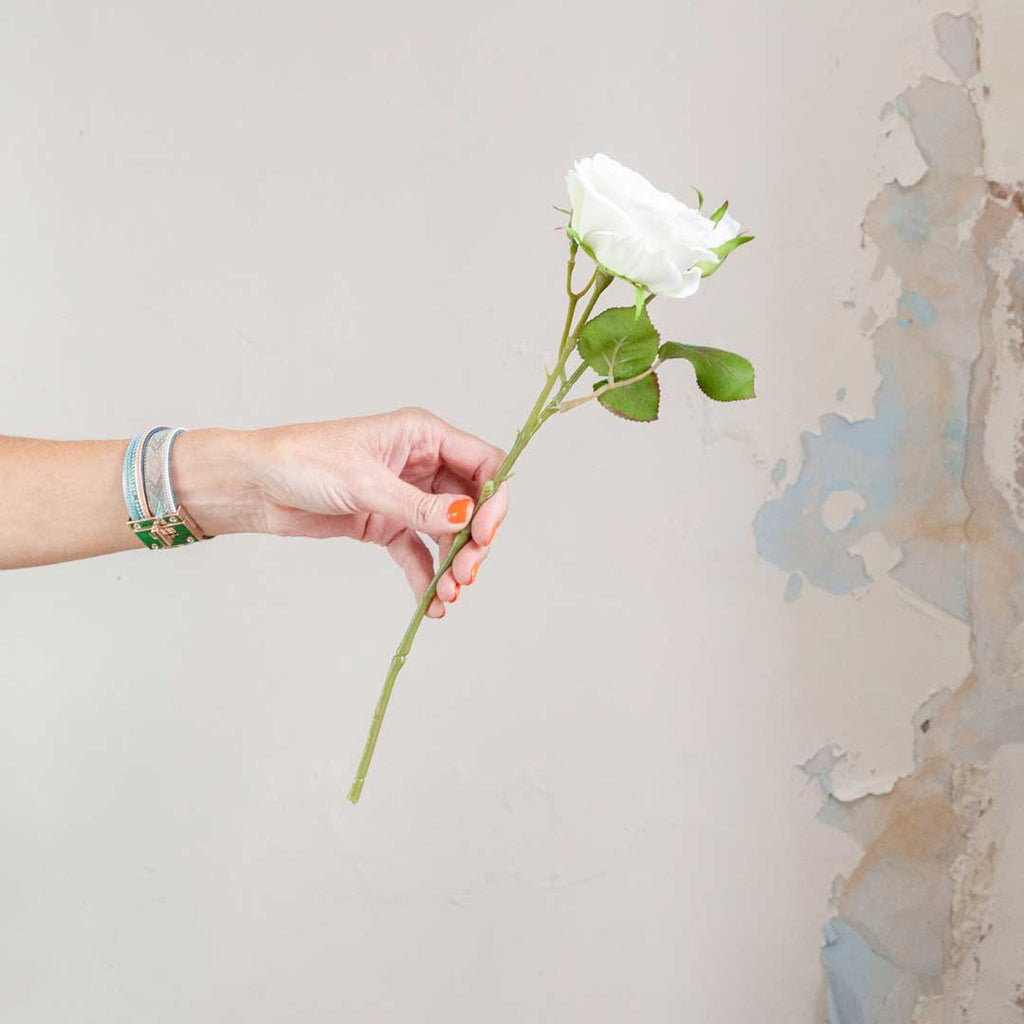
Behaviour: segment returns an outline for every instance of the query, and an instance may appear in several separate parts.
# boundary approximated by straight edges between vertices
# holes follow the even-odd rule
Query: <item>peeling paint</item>
[[[853,521],[859,511],[866,507],[866,503],[861,495],[853,488],[834,490],[830,492],[822,503],[821,512],[822,521],[828,531],[835,533],[846,530]]]
[[[894,313],[881,320],[871,335],[882,381],[875,400],[875,416],[850,422],[832,413],[820,418],[821,433],[803,435],[804,460],[798,477],[783,494],[763,506],[754,522],[759,553],[788,572],[801,571],[810,583],[838,595],[865,589],[873,580],[865,561],[849,551],[865,535],[878,532],[903,554],[887,571],[919,595],[961,619],[967,617],[964,525],[970,512],[960,484],[964,455],[964,420],[971,362],[977,353],[977,314],[984,292],[984,273],[973,250],[958,243],[958,224],[975,221],[986,193],[978,172],[982,150],[978,113],[963,88],[927,78],[901,96],[894,109],[904,111],[918,148],[928,163],[928,172],[913,186],[889,183],[870,206],[864,221],[865,238],[876,248],[878,265],[896,276],[902,288]],[[834,534],[821,522],[822,511],[834,491],[855,490],[867,504],[847,530]]]
[[[822,960],[827,972],[829,1012],[831,1021],[842,1021],[846,1024],[868,1024],[872,1022],[894,1022],[906,1020],[918,997],[918,992],[912,980],[872,947],[868,940],[851,925],[840,917],[835,917],[826,926]]]
[[[979,71],[977,24],[970,14],[955,14],[944,12],[935,17],[933,24],[940,55],[961,81],[965,82]]]
[[[799,767],[823,789],[820,819],[860,842],[864,853],[849,877],[836,880],[822,954],[831,1024],[991,1024],[1024,1019],[1024,900],[1018,880],[1024,867],[1024,538],[1024,191],[1018,182],[985,178],[990,166],[1009,167],[1010,110],[1020,113],[1022,90],[1008,100],[1005,85],[1021,78],[1019,68],[1000,67],[1001,90],[992,89],[978,55],[988,53],[980,14],[940,13],[933,22],[939,55],[958,81],[923,78],[882,110],[878,155],[884,184],[866,211],[862,226],[865,245],[875,258],[875,269],[858,294],[857,320],[872,346],[880,378],[872,415],[850,421],[829,412],[802,438],[803,460],[795,479],[760,508],[753,527],[761,557],[840,600],[850,600],[886,579],[923,606],[967,624],[972,666],[960,684],[932,694],[907,725],[915,766],[904,778],[880,779],[852,752],[828,743]],[[1003,6],[992,18],[1005,31],[1012,17]],[[990,135],[1000,146],[993,159]]]
[[[831,799],[840,803],[852,803],[865,797],[882,795],[891,791],[897,781],[895,777],[884,777],[872,768],[864,768],[859,755],[854,752],[847,751],[832,742],[822,747],[813,755],[797,767],[805,774],[816,780],[824,793]]]

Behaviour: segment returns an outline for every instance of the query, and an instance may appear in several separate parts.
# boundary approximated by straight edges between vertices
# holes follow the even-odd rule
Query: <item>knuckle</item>
[[[432,495],[424,493],[416,499],[414,511],[414,518],[416,523],[419,528],[426,528],[432,522],[433,516],[436,506],[436,498]]]
[[[355,539],[361,543],[370,543],[373,539],[373,517],[369,514],[363,514],[358,517],[356,528],[354,532]]]
[[[422,407],[416,406],[404,406],[396,411],[396,416],[407,422],[416,422],[430,417],[430,413]]]

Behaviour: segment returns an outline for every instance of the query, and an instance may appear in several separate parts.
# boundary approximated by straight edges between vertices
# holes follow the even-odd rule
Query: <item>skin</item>
[[[257,533],[318,538],[344,537],[382,545],[401,568],[417,600],[426,591],[435,570],[435,559],[422,537],[434,539],[442,559],[471,514],[483,483],[495,475],[505,452],[421,409],[410,408],[380,415],[246,431],[201,428],[180,434],[173,447],[171,469],[177,499],[207,534]],[[0,568],[23,568],[142,548],[129,529],[121,485],[122,461],[129,440],[64,442],[0,436]],[[443,618],[446,604],[457,600],[461,586],[472,583],[507,509],[507,490],[503,484],[481,509],[472,526],[472,537],[440,580],[427,616]]]

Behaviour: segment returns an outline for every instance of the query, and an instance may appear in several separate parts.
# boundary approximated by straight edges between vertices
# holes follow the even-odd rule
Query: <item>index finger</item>
[[[439,455],[448,466],[461,476],[471,481],[482,485],[486,480],[491,479],[498,470],[505,456],[505,452],[476,436],[460,430],[441,420],[442,432],[439,448]]]
[[[443,431],[439,451],[440,458],[456,473],[480,487],[497,473],[505,457],[505,452],[473,435],[457,429],[442,421]],[[507,513],[507,485],[503,483],[489,499],[480,508],[472,523],[472,539],[485,546],[490,543],[499,524]]]

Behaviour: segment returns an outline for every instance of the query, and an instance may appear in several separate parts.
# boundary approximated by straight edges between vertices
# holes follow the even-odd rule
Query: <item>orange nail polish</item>
[[[499,524],[496,523],[493,527],[488,538],[487,543],[489,545],[492,543],[498,529]]]
[[[470,498],[461,498],[451,503],[447,511],[447,518],[450,523],[455,524],[464,524],[467,520],[471,503]]]
[[[475,582],[475,581],[480,565],[479,561],[472,566],[470,571],[469,582],[471,583]]]
[[[454,595],[450,603],[455,603],[458,599],[460,592],[461,588],[461,584],[456,582]]]

